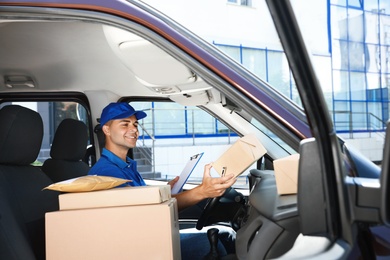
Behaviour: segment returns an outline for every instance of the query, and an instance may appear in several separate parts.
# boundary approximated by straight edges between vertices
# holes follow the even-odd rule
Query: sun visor
[[[164,95],[181,95],[190,92],[208,89],[210,88],[187,67],[160,48],[146,40],[131,32],[110,26],[104,25],[103,30],[108,43],[115,54],[122,62],[133,74],[137,81],[154,92]]]
[[[196,78],[188,68],[159,48],[145,40],[134,41],[122,42],[119,47],[121,58],[126,66],[135,74],[138,79],[142,80],[142,83],[150,87],[161,86],[168,86],[186,84],[195,81]]]

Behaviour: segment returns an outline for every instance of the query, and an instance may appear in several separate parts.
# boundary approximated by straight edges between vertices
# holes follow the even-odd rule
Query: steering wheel
[[[233,188],[229,187],[221,196],[209,199],[208,200],[204,208],[204,209],[199,218],[196,225],[196,229],[201,230],[204,226],[221,221],[232,220],[238,209],[244,205],[245,201],[244,196]]]

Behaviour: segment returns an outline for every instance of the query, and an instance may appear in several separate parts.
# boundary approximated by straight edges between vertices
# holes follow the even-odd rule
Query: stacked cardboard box
[[[180,239],[176,199],[171,198],[169,185],[162,186],[130,187],[99,191],[61,194],[59,197],[60,211],[48,213],[46,215],[46,256],[47,260],[75,259],[180,259]]]
[[[299,159],[300,158],[299,154],[294,154],[280,159],[274,160],[273,164],[274,166],[275,177],[276,181],[278,194],[281,195],[296,194],[298,187],[298,181]]]

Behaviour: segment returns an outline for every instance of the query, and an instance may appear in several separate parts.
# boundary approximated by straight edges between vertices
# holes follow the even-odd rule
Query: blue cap
[[[112,120],[119,119],[127,118],[133,115],[135,115],[137,119],[138,120],[139,120],[146,117],[147,115],[145,112],[141,111],[137,111],[131,106],[128,103],[124,102],[117,102],[119,103],[114,102],[116,103],[111,103],[104,108],[101,115],[100,120],[100,122],[101,126],[105,125],[108,121]]]

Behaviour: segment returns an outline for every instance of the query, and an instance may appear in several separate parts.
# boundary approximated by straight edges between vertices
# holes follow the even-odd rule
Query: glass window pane
[[[390,16],[388,15],[380,15],[380,30],[381,34],[380,35],[381,41],[380,41],[382,45],[390,45]]]
[[[331,0],[331,4],[342,5],[342,6],[346,6],[346,0]]]
[[[366,12],[365,15],[365,22],[366,28],[370,28],[366,30],[365,33],[366,34],[365,39],[367,43],[373,43],[378,44],[379,42],[378,23],[378,14],[376,13]]]
[[[141,110],[145,112],[148,116],[139,121],[139,124],[143,126],[141,127],[140,125],[139,129],[140,135],[142,137],[146,137],[150,135],[153,136],[155,135],[154,130],[153,123],[152,125],[153,119],[153,111],[152,106],[153,108],[152,102],[131,102],[130,104],[137,110]],[[146,132],[143,130],[144,128]]]
[[[383,122],[384,122],[387,120],[383,121],[382,116],[384,114],[388,115],[388,109],[387,107],[387,111],[383,111],[382,104],[381,102],[369,102],[367,103],[368,111],[368,117],[367,115],[368,121],[367,126],[369,130],[378,130],[383,129]]]
[[[283,52],[268,51],[268,82],[274,87],[289,98],[291,98],[290,88],[290,73],[288,64],[285,56]]]
[[[364,40],[363,12],[359,10],[352,9],[348,9],[348,37],[349,41],[361,42],[365,41]]]
[[[358,8],[362,8],[361,1],[362,0],[348,0],[348,5],[354,7]]]
[[[364,9],[368,11],[377,10],[378,8],[378,1],[376,0],[364,0]],[[386,1],[388,0],[384,0]]]
[[[241,0],[241,5],[248,6],[252,6],[252,0]]]
[[[347,10],[348,9],[337,6],[331,6],[331,14],[332,12],[331,18],[332,38],[333,39],[347,39]]]
[[[387,74],[383,74],[382,77],[382,88],[390,88],[390,73],[385,73]]]
[[[350,104],[349,102],[339,101],[334,100],[334,124],[337,130],[340,131],[351,131],[352,129],[351,123]]]
[[[343,58],[342,60],[341,57],[341,44],[339,40],[333,40],[332,43],[332,65],[333,69],[337,69],[337,70],[342,68],[342,61],[344,62]],[[345,66],[344,63],[343,66]]]
[[[367,98],[365,98],[369,101],[374,101],[381,102],[384,98],[383,96],[384,92],[382,88],[378,87],[379,88],[372,89],[368,89],[367,92]]]
[[[196,107],[187,107],[186,112],[187,110],[187,122],[188,134],[216,134],[215,125],[216,125],[215,118],[214,118],[209,114],[202,110]]]
[[[339,55],[336,55],[332,58],[335,60],[335,59],[339,59],[338,62],[340,65],[340,69],[344,70],[348,70],[349,68],[349,63],[348,46],[348,42],[346,41],[339,41]]]
[[[365,58],[366,60],[365,49],[364,44],[356,42],[349,42],[349,58],[350,62],[349,67],[350,65],[350,70],[360,71],[364,71],[365,69]]]
[[[383,107],[383,115],[384,117],[382,121],[383,121],[383,128],[387,127],[386,126],[385,122],[387,122],[389,120],[390,116],[390,111],[389,106],[390,108],[389,102],[384,102],[382,103]]]
[[[222,133],[220,134],[229,133],[230,131],[230,129],[224,125],[224,124],[219,121],[217,121],[217,133]]]
[[[382,87],[389,87],[390,85],[389,86],[390,60],[390,46],[382,46],[381,49],[381,72],[383,73],[382,77],[383,77]]]
[[[376,89],[380,88],[380,74],[376,73],[367,73],[366,77],[367,79],[367,89]]]
[[[331,58],[327,56],[313,56],[312,60],[314,64],[315,71],[320,83],[327,103],[328,103],[329,108],[331,103],[332,97],[332,73],[331,62]],[[295,96],[295,91],[293,91],[293,96]]]
[[[351,92],[351,100],[364,100],[366,99],[365,90],[365,74],[363,73],[350,72]]]
[[[250,71],[264,80],[267,80],[266,75],[267,70],[266,67],[266,51],[264,50],[257,49],[243,48],[242,59],[243,65]]]
[[[226,54],[238,62],[241,63],[240,48],[238,47],[223,45],[215,45]]]
[[[297,105],[303,108],[302,101],[299,95],[299,93],[295,82],[292,75],[291,76],[291,80],[292,78],[291,85],[291,97],[290,99],[294,101]]]
[[[389,100],[389,88],[385,87],[382,87],[381,89],[382,97],[382,103],[384,103],[383,101],[388,102]]]
[[[348,72],[340,71],[334,71],[333,77],[334,95],[334,99],[337,100],[349,100],[350,98],[349,81],[349,77]]]
[[[366,66],[366,70],[369,72],[379,72],[380,67],[379,56],[379,46],[377,45],[373,45],[369,44],[371,45],[367,45]]]
[[[185,116],[185,112],[182,106],[176,103],[166,102],[156,102],[154,105],[154,127],[156,136],[163,135],[182,135],[186,134]]]
[[[379,1],[380,3],[380,7],[381,13],[390,14],[390,2],[387,0],[381,0]]]
[[[365,111],[366,106],[366,102],[352,102],[351,104],[352,108],[351,112],[352,118],[352,124],[353,130],[366,130],[367,128],[367,115]]]

